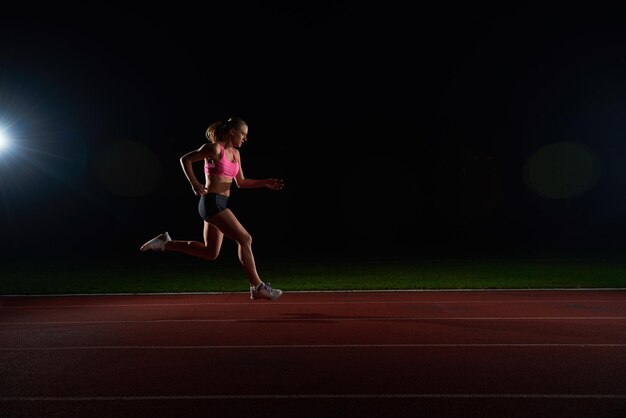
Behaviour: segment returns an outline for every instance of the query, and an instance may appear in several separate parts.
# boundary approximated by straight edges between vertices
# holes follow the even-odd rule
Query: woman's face
[[[233,146],[237,148],[241,146],[243,143],[247,141],[248,129],[249,128],[245,125],[242,126],[238,128],[234,128],[231,130]]]

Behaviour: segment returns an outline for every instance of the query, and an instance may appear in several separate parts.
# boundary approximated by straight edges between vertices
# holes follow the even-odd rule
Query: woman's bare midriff
[[[215,193],[227,196],[231,195],[230,194],[230,190],[232,183],[233,179],[230,177],[215,175],[205,175],[205,187],[207,187],[209,193]]]

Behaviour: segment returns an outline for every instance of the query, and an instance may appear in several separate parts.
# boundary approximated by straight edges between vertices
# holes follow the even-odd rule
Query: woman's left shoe
[[[168,232],[164,232],[166,233],[161,234],[145,243],[140,247],[140,251],[144,252],[150,250],[160,251],[164,251],[165,243],[171,241],[172,241],[170,236]]]

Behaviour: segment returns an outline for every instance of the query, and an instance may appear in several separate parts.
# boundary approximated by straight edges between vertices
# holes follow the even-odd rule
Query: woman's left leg
[[[226,209],[210,218],[209,221],[227,236],[239,244],[238,253],[240,261],[248,278],[250,285],[255,287],[262,283],[262,281],[257,272],[254,257],[252,250],[252,237],[248,232],[241,224],[230,209]]]

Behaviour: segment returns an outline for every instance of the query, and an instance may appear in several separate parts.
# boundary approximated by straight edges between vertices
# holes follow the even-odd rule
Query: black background
[[[204,131],[211,122],[236,115],[249,122],[249,141],[240,149],[247,178],[280,177],[287,183],[284,191],[234,189],[230,207],[254,237],[255,252],[264,256],[297,257],[307,255],[372,258],[399,254],[411,256],[618,253],[624,248],[626,167],[626,28],[621,11],[616,6],[531,3],[495,6],[488,4],[399,5],[389,2],[368,6],[346,2],[277,4],[250,2],[138,9],[109,5],[6,11],[0,19],[0,121],[13,138],[13,148],[0,156],[2,252],[5,256],[88,255],[138,256],[138,247],[147,239],[166,230],[176,239],[201,239],[202,222],[196,212],[196,201],[177,159],[204,143]],[[531,157],[545,146],[563,142],[581,144],[594,156],[597,180],[585,191],[567,198],[544,197],[525,182],[524,170]]]

